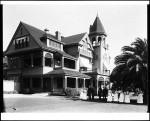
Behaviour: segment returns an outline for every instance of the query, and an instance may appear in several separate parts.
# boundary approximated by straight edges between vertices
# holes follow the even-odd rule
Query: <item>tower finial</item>
[[[97,11],[97,18],[98,16],[98,9]]]

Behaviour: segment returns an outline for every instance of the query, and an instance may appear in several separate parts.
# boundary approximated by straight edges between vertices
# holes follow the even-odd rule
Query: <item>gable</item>
[[[87,48],[91,50],[93,50],[93,48],[90,40],[88,35],[86,33],[85,36],[80,40],[79,44],[83,46],[81,47]]]
[[[39,48],[39,46],[36,42],[32,36],[23,24],[22,25],[21,21],[15,32],[11,40],[11,43],[10,41],[8,48],[7,46],[6,54],[11,53],[17,52],[19,51],[23,51],[35,48]]]

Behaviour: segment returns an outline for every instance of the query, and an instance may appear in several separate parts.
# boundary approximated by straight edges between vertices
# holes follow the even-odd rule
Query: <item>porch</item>
[[[65,89],[69,87],[71,88],[75,88],[79,89],[83,87],[89,88],[88,87],[91,83],[90,77],[86,75],[76,71],[61,69],[56,69],[42,76],[37,77],[35,76],[28,76],[30,77],[25,76],[23,77],[21,85],[21,89],[29,89],[34,91],[35,92],[49,92],[59,94],[63,94]]]

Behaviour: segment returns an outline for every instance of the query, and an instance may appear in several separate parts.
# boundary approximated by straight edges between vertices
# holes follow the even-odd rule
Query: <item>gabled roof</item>
[[[42,46],[47,46],[45,44],[40,41],[40,39],[44,34],[45,36],[45,31],[44,31],[32,26],[22,22],[20,22],[24,27],[25,25],[25,27],[28,31],[38,43],[38,44]],[[54,40],[58,42],[59,42],[61,41],[57,40],[55,36],[49,33],[47,33],[47,37]]]
[[[98,16],[97,16],[92,26],[90,26],[90,34],[96,33],[101,34],[107,35],[106,34],[105,29],[104,28]]]
[[[30,34],[34,39],[36,43],[37,43],[39,47],[38,48],[34,48],[36,49],[40,49],[48,51],[57,52],[63,55],[64,56],[74,59],[76,59],[76,58],[70,55],[65,53],[64,51],[60,51],[56,49],[49,47],[48,47],[42,42],[41,42],[40,38],[44,36],[43,35],[45,36],[45,31],[43,31],[37,28],[22,22],[20,22],[19,26],[22,25],[25,27],[25,28]],[[58,42],[64,44],[64,43],[56,39],[55,36],[49,33],[48,34],[47,32],[46,37]],[[20,50],[16,50],[15,52],[7,52],[7,54],[19,53],[24,51],[24,49]],[[35,49],[33,48],[29,50],[33,50]]]
[[[66,37],[62,38],[62,42],[66,43],[65,44],[65,45],[78,44],[82,39],[85,35],[87,33],[80,33],[82,34],[78,34]]]
[[[46,74],[51,75],[61,75],[65,76],[63,75],[68,76],[74,77],[87,78],[91,78],[91,77],[87,75],[80,72],[70,70],[64,69],[56,69]]]

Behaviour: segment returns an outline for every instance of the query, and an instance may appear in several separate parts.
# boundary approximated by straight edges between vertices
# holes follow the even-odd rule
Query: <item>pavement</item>
[[[147,113],[147,106],[145,105],[127,104],[121,103],[123,104],[117,103],[111,103],[100,101],[99,101],[97,96],[96,96],[94,101],[92,101],[86,100],[86,101],[78,99],[79,98],[69,98],[65,96],[56,96],[50,95],[49,97],[48,93],[38,93],[34,94],[30,94],[32,95],[26,94],[4,94],[4,101],[6,113],[39,113],[43,112],[50,113],[63,113],[67,112],[68,113],[80,113],[78,112],[85,113]]]

